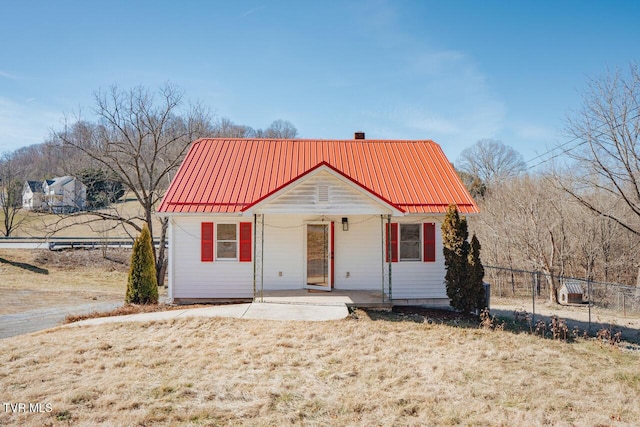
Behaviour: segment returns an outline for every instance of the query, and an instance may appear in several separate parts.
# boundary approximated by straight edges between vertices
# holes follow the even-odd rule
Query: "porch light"
[[[348,231],[349,229],[348,219],[347,217],[343,217],[342,220],[342,227],[343,231]]]

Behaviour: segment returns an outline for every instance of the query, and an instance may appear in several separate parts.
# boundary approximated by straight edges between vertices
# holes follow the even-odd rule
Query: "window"
[[[400,261],[421,261],[420,245],[421,241],[420,237],[420,224],[400,224]]]
[[[223,259],[237,259],[237,228],[236,224],[216,224],[216,259],[222,260]]]
[[[410,224],[404,224],[392,223],[385,226],[385,244],[386,262],[413,261],[436,262],[436,223]],[[391,253],[391,261],[389,258],[389,253]]]

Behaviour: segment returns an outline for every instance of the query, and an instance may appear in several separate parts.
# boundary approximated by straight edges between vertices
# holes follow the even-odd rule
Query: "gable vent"
[[[319,185],[318,188],[318,202],[323,203],[328,203],[329,201],[329,186],[327,185]]]

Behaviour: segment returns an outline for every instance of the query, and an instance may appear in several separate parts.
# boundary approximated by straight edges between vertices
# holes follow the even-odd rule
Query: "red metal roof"
[[[328,166],[379,198],[408,213],[444,213],[448,204],[455,203],[461,213],[479,213],[477,206],[465,188],[439,145],[431,141],[359,140],[285,140],[263,139],[200,139],[193,143],[157,211],[167,213],[230,213],[242,211],[324,163]]]

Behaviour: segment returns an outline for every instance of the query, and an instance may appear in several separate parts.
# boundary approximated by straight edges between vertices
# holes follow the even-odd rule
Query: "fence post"
[[[591,332],[591,279],[589,279],[587,280],[588,294],[588,308],[589,326],[589,332]]]
[[[535,323],[535,301],[537,285],[538,278],[537,271],[532,273],[533,278],[532,283],[532,325],[536,324]]]

